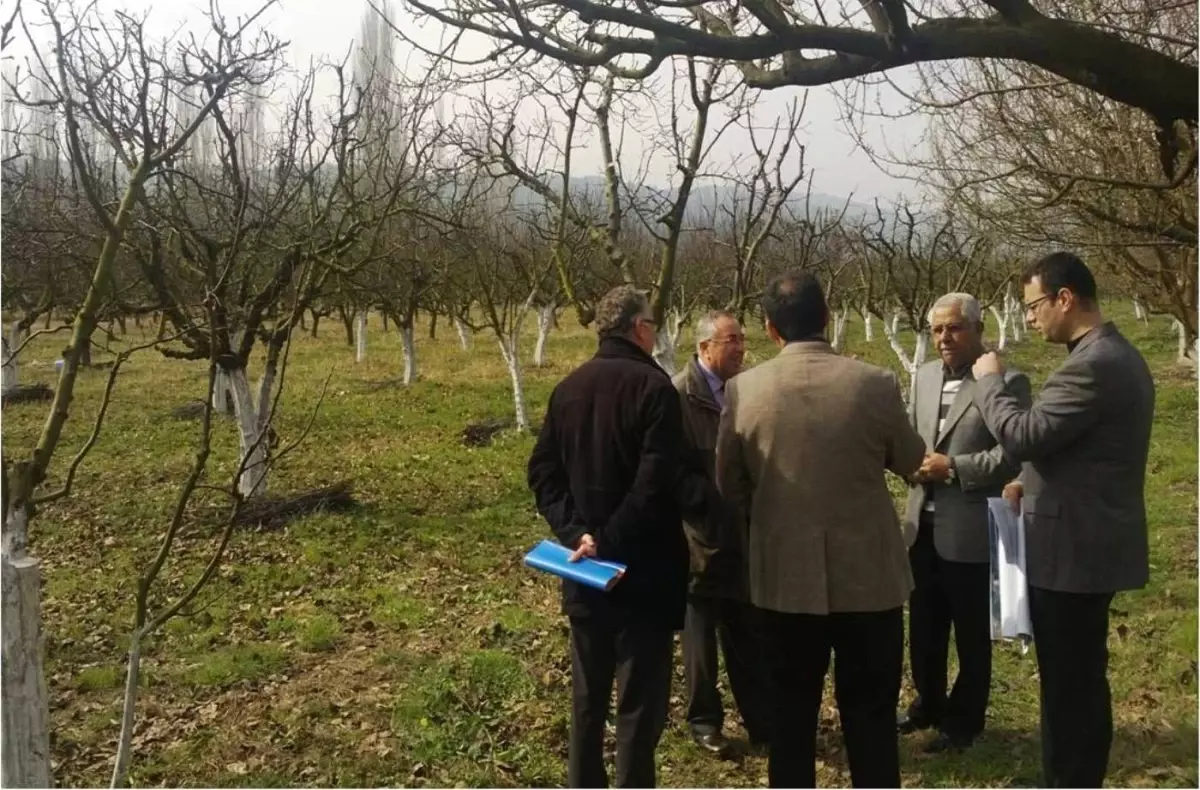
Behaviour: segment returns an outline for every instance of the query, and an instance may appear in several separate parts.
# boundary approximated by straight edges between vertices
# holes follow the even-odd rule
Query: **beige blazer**
[[[906,477],[920,468],[926,445],[908,421],[896,375],[886,370],[838,355],[827,342],[812,341],[789,344],[773,359],[735,377],[726,384],[726,407],[719,427],[716,452],[716,482],[721,493],[748,514],[748,552],[750,596],[755,606],[780,612],[816,614],[881,611],[904,605],[913,586],[906,547],[893,501],[885,482],[885,469]]]

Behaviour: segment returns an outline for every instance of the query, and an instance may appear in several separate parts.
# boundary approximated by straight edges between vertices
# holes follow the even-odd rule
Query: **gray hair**
[[[607,292],[597,305],[595,317],[596,328],[599,335],[623,335],[631,332],[636,319],[646,313],[649,307],[647,293],[628,285],[620,285]]]
[[[978,324],[982,322],[983,318],[982,308],[978,300],[971,294],[960,292],[952,292],[944,295],[935,302],[929,312],[929,320],[932,321],[933,312],[941,308],[953,307],[958,309],[965,320],[972,324]]]
[[[717,322],[726,318],[736,320],[736,316],[732,312],[725,310],[710,310],[701,316],[696,323],[695,332],[695,338],[698,351],[700,342],[711,340],[715,332]]]

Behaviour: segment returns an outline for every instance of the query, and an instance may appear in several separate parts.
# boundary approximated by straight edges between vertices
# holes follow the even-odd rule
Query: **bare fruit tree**
[[[1196,125],[1200,82],[1194,60],[1182,59],[1126,37],[1119,26],[1099,26],[1081,20],[1074,4],[1036,5],[1028,0],[986,0],[975,5],[946,0],[861,0],[862,14],[852,4],[774,0],[733,3],[722,0],[617,0],[519,0],[502,4],[487,0],[404,0],[416,14],[450,28],[484,34],[495,42],[486,63],[510,63],[531,52],[583,67],[603,66],[625,78],[644,79],[655,73],[666,60],[681,56],[736,61],[747,84],[757,88],[823,85],[883,72],[916,63],[966,59],[1025,62],[1143,113],[1164,131],[1178,121]],[[477,63],[485,60],[478,52],[471,52]]]
[[[43,491],[70,409],[80,363],[96,329],[99,308],[109,286],[119,248],[131,224],[140,194],[152,179],[159,178],[220,100],[271,70],[280,45],[264,34],[252,39],[247,35],[257,15],[232,27],[213,17],[210,39],[179,42],[189,68],[177,69],[165,64],[146,39],[144,19],[123,13],[104,15],[96,9],[46,0],[34,9],[22,9],[15,19],[32,52],[25,77],[18,76],[4,86],[27,108],[45,108],[60,115],[64,127],[55,142],[57,155],[68,157],[76,184],[104,232],[89,286],[72,321],[71,338],[41,436],[28,455],[5,448],[3,467],[4,533],[3,773],[6,786],[50,786],[51,780],[46,693],[40,651],[41,614],[38,589],[39,563],[27,553],[29,524],[38,506],[70,494],[75,471],[95,438],[77,454],[58,488]],[[104,199],[97,168],[97,151],[84,143],[89,134],[105,142],[107,151],[127,167],[117,205]],[[174,98],[201,84],[207,86],[207,99],[197,105],[191,124],[174,122]],[[31,31],[40,22],[50,29],[50,42]],[[93,436],[98,432],[105,410],[100,409]]]
[[[984,61],[922,65],[917,89],[902,91],[910,101],[908,111],[930,117],[931,152],[923,158],[910,153],[894,155],[905,165],[919,168],[956,211],[973,217],[996,235],[1024,245],[1026,252],[1066,247],[1079,250],[1108,284],[1134,296],[1139,306],[1170,315],[1184,327],[1186,346],[1197,339],[1196,265],[1197,229],[1196,184],[1197,144],[1194,124],[1179,122],[1164,126],[1133,108],[1026,63]],[[1147,0],[1094,0],[1083,4],[1050,3],[1057,13],[1071,13],[1093,29],[1118,31],[1133,43],[1194,67],[1197,47],[1196,4],[1162,4]]]

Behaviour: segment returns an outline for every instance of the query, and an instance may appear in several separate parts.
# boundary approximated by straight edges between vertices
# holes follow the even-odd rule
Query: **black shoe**
[[[899,733],[904,734],[912,733],[921,730],[934,728],[938,725],[937,721],[917,711],[906,710],[897,714],[897,729]]]
[[[923,747],[923,751],[930,754],[949,752],[955,753],[964,751],[973,745],[975,737],[948,733],[943,731],[938,733],[936,737]]]
[[[730,759],[735,752],[733,743],[720,732],[714,733],[693,733],[693,740],[701,749],[711,755],[720,759]]]

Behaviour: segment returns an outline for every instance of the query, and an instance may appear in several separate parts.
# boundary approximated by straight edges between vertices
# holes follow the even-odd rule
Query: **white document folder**
[[[987,502],[990,550],[990,582],[991,636],[993,640],[1020,639],[1024,653],[1033,637],[1026,574],[1025,534],[1023,516],[1012,509],[1011,505],[1002,498],[989,498]]]

